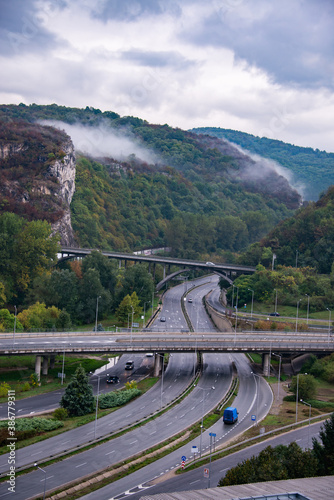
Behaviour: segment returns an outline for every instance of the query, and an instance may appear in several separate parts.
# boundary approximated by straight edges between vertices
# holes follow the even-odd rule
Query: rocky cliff
[[[76,244],[71,223],[70,205],[75,189],[76,162],[74,148],[72,141],[65,133],[51,128],[19,121],[12,121],[8,123],[0,123],[0,211],[7,211],[14,212],[30,220],[37,219],[45,219],[52,224],[53,233],[59,232],[62,245],[71,246]]]

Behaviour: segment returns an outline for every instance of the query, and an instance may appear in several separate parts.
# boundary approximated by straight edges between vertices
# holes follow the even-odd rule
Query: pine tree
[[[67,387],[64,394],[61,399],[60,406],[66,409],[70,417],[71,416],[81,416],[92,412],[94,408],[94,400],[92,386],[88,383],[88,379],[82,366],[79,366],[76,371],[71,381]]]

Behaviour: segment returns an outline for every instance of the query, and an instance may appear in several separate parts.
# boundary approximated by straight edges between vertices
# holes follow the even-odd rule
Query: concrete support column
[[[36,356],[35,365],[35,372],[38,378],[38,380],[40,380],[41,364],[41,356],[39,355]]]
[[[55,368],[55,355],[51,355],[50,358],[50,368],[53,369]]]
[[[156,267],[156,263],[153,263],[153,277],[155,280]]]
[[[267,353],[263,353],[262,356],[262,361],[263,375],[265,376],[269,376],[269,354]]]
[[[120,259],[119,262],[119,267],[118,265],[119,269],[121,269],[122,265],[122,261]]]
[[[155,356],[154,371],[153,375],[154,377],[158,377],[160,373],[161,369],[161,363],[162,357],[158,354],[160,353],[156,353]]]
[[[48,373],[48,356],[46,355],[44,356],[43,357],[42,370],[42,374],[45,375],[49,374]]]
[[[166,265],[164,265],[163,270],[163,279],[167,278],[166,277]]]

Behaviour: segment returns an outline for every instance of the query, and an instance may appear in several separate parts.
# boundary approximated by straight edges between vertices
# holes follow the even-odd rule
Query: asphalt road
[[[267,440],[261,443],[248,447],[243,450],[229,455],[216,461],[212,461],[210,469],[210,481],[204,475],[204,468],[209,468],[209,458],[206,465],[185,473],[171,477],[166,475],[166,479],[162,476],[146,481],[140,480],[145,477],[144,470],[137,472],[137,485],[133,488],[129,487],[126,495],[109,496],[108,500],[127,498],[134,500],[138,500],[145,495],[155,495],[161,493],[167,493],[205,489],[209,487],[216,487],[221,478],[223,478],[228,470],[244,460],[256,455],[269,445],[273,447],[280,444],[287,445],[294,441],[304,449],[308,447],[309,439],[309,433],[308,426],[302,428]],[[310,431],[310,439],[318,437],[321,424],[311,424]],[[100,496],[101,489],[98,496],[88,495],[82,498],[92,500],[97,498],[103,500],[104,496]]]

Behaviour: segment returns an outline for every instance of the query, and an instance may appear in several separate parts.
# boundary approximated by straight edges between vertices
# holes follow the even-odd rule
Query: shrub
[[[100,396],[99,401],[99,407],[102,409],[117,407],[125,404],[142,393],[139,389],[130,389],[128,390],[124,390],[115,392],[111,392],[107,394]]]
[[[30,382],[25,382],[22,386],[22,392],[25,392],[30,390],[31,388],[30,384],[28,383]]]
[[[61,407],[59,408],[57,408],[53,413],[54,418],[61,421],[66,420],[68,417],[68,413],[66,409]]]
[[[8,383],[4,382],[3,381],[0,385],[0,397],[6,397],[8,394],[8,390],[10,390],[10,385]]]

